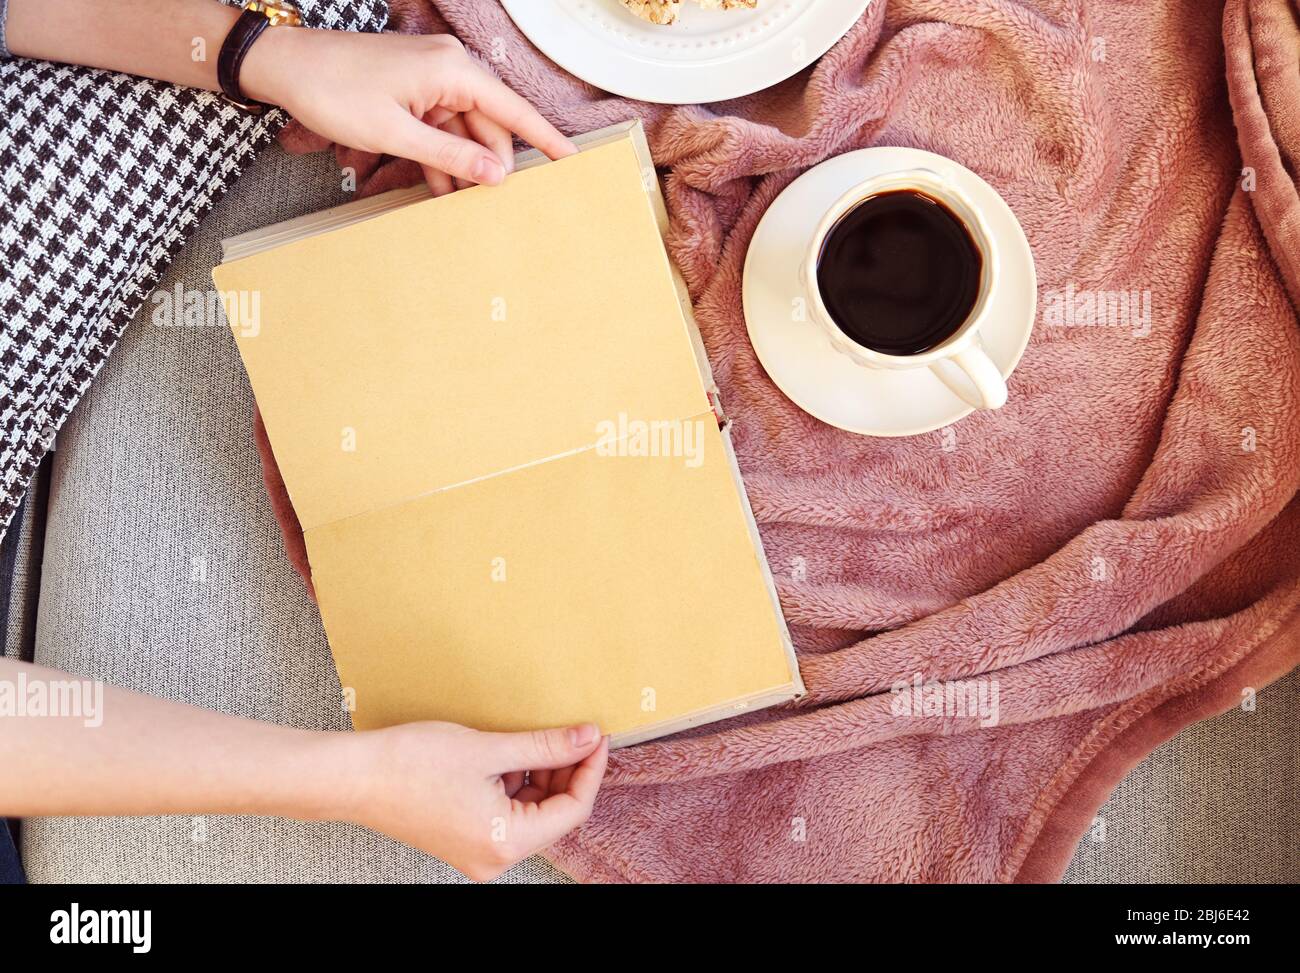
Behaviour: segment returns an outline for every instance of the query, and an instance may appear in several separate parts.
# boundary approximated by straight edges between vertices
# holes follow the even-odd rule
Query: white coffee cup
[[[981,344],[979,331],[989,312],[992,286],[998,271],[998,251],[980,212],[948,176],[931,168],[916,168],[875,176],[854,186],[833,204],[817,227],[800,270],[801,279],[810,296],[813,319],[822,327],[834,348],[862,367],[890,369],[929,368],[958,397],[977,409],[997,409],[1005,403],[1007,395],[1006,381]],[[965,321],[952,335],[936,346],[918,354],[896,355],[876,351],[853,340],[834,321],[823,300],[817,281],[817,268],[827,236],[844,216],[873,196],[901,190],[913,190],[940,202],[962,222],[982,256],[978,295]],[[955,376],[945,362],[957,367]]]

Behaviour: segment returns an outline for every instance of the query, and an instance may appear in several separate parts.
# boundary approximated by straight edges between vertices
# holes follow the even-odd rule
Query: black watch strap
[[[237,20],[224,41],[219,55],[217,67],[218,80],[224,97],[233,104],[250,111],[259,113],[268,107],[265,103],[249,100],[243,95],[239,83],[240,68],[245,57],[254,43],[271,22],[262,11],[246,9]]]

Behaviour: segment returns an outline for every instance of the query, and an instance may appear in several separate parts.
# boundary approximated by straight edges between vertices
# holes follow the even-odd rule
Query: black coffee
[[[978,298],[983,257],[963,222],[944,205],[919,191],[901,190],[882,193],[865,199],[836,222],[825,238],[817,265],[817,281],[824,304],[840,329],[857,344],[890,355],[915,355],[941,344],[965,323]]]

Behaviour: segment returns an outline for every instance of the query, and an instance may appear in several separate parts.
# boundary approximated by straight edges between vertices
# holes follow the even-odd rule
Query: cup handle
[[[974,391],[974,396],[965,383],[955,382],[935,363],[930,369],[951,391],[968,404],[978,409],[996,409],[1005,404],[1008,395],[1005,380],[998,369],[980,345],[973,345],[942,360],[952,362],[963,371]]]

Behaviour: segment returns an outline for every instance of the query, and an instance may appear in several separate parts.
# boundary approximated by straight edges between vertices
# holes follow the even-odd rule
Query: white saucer
[[[796,179],[770,206],[755,231],[745,262],[743,288],[744,310],[750,340],[769,377],[799,407],[821,421],[857,434],[890,437],[917,435],[949,425],[974,411],[928,368],[888,370],[861,367],[833,349],[826,334],[809,314],[796,314],[796,307],[811,307],[798,272],[822,215],[859,181],[888,172],[925,166],[948,174],[982,212],[999,256],[1000,270],[991,299],[992,316],[980,332],[984,348],[1006,378],[1019,362],[1029,342],[1036,310],[1037,284],[1032,252],[1019,222],[996,191],[973,172],[939,155],[911,148],[880,147],[851,152],[823,162]]]
[[[671,104],[709,103],[743,96],[783,81],[822,56],[854,25],[868,7],[870,0],[762,0],[754,10],[706,10],[689,1],[681,6],[677,22],[667,26],[653,25],[633,15],[616,0],[501,0],[508,15],[535,46],[559,66],[604,91],[643,101]]]

